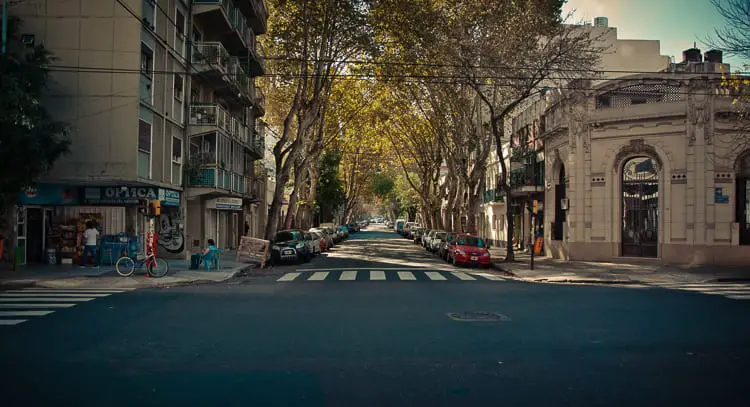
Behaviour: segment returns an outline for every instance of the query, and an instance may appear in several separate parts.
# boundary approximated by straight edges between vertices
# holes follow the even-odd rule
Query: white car
[[[429,245],[427,249],[432,252],[436,252],[439,248],[445,239],[447,232],[442,230],[437,230],[439,231],[435,231],[434,235],[431,237]]]

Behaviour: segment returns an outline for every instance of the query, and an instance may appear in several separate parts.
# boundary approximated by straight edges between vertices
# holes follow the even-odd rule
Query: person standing
[[[84,231],[83,238],[84,244],[85,244],[81,261],[81,267],[85,267],[87,259],[89,254],[93,255],[96,266],[98,268],[98,263],[96,255],[99,232],[95,227],[94,222],[90,221],[86,221],[86,230]]]

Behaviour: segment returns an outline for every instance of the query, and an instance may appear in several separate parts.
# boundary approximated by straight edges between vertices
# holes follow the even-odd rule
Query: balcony
[[[510,178],[513,195],[520,195],[544,192],[544,172],[543,167],[544,163],[542,161],[541,166],[527,166],[521,169],[511,171]]]
[[[216,38],[220,40],[233,55],[245,55],[254,42],[254,35],[247,23],[247,19],[240,9],[236,7],[233,1],[229,0],[193,0],[193,17],[204,27],[211,27],[211,30],[205,34],[207,38]]]
[[[249,194],[249,178],[217,167],[205,167],[201,169],[200,176],[194,178],[188,177],[187,182],[187,186],[193,188],[201,188],[205,191],[193,191],[190,195],[197,196],[207,192],[228,193],[232,193],[243,196]]]
[[[265,138],[263,134],[257,130],[253,130],[248,144],[248,148],[252,156],[257,159],[263,159],[265,154]]]
[[[238,58],[231,55],[220,42],[200,42],[193,45],[192,63],[204,79],[213,87],[218,94],[227,99],[243,105],[249,105],[253,102],[252,93],[252,85],[249,77]]]
[[[252,106],[253,106],[252,113],[257,117],[263,117],[265,114],[265,97],[261,87],[255,87],[255,95]]]
[[[204,104],[191,104],[189,121],[190,129],[190,135],[195,135],[219,131],[230,138],[248,147],[251,136],[250,131],[241,119],[233,117],[219,105],[210,103]]]
[[[268,10],[264,0],[246,0],[238,2],[238,7],[245,16],[247,17],[249,25],[255,34],[259,35],[265,33],[267,29]]]
[[[484,191],[483,196],[483,204],[488,204],[496,202],[504,202],[504,197],[501,190],[497,189],[490,189]]]
[[[254,41],[252,45],[250,46],[248,54],[248,73],[253,77],[257,76],[261,76],[265,74],[265,61],[263,57],[265,54],[262,45]]]

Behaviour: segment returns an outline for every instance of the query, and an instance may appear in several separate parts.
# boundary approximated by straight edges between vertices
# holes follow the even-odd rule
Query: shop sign
[[[211,206],[218,210],[242,210],[243,202],[242,198],[236,198],[223,197],[219,198],[216,198]]]
[[[79,205],[79,198],[78,189],[66,185],[46,184],[38,184],[27,188],[19,193],[19,205],[51,205],[55,206],[74,205]]]
[[[157,200],[159,197],[158,188],[154,187],[124,187],[111,187],[85,188],[84,193],[84,200],[86,204],[101,204],[120,205],[137,204],[139,200]]]
[[[178,191],[161,188],[159,190],[159,198],[158,198],[161,202],[161,206],[180,206],[180,192]]]

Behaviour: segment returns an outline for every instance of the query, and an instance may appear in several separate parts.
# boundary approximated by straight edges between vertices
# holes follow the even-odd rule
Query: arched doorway
[[[626,160],[622,168],[622,226],[621,255],[632,257],[657,257],[658,253],[659,186],[659,177],[657,165],[651,157],[638,156]]]
[[[736,170],[736,220],[739,224],[740,238],[740,245],[750,245],[750,151],[744,157],[739,160]]]
[[[553,240],[563,240],[564,229],[563,226],[566,220],[566,211],[563,203],[566,198],[566,177],[564,164],[561,164],[559,172],[559,176],[555,188],[555,217],[554,226],[552,231],[552,235]]]

